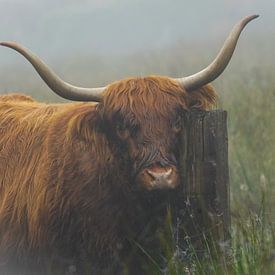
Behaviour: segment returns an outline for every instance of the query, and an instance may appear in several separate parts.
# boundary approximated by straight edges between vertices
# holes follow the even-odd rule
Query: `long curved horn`
[[[86,88],[78,87],[71,85],[60,78],[37,56],[27,49],[14,42],[1,42],[0,45],[5,46],[11,48],[15,50],[24,56],[33,66],[40,76],[45,82],[48,86],[51,89],[57,94],[62,97],[66,99],[77,101],[95,101],[99,102],[102,98],[102,93],[105,87],[95,88]]]
[[[246,25],[252,20],[260,16],[258,15],[251,15],[253,16],[248,16],[244,18],[237,24],[233,28],[231,32],[225,41],[223,46],[217,56],[211,64],[204,69],[197,73],[187,77],[181,78],[176,79],[185,90],[191,91],[196,89],[204,85],[209,83],[217,78],[224,70],[228,64],[232,56],[236,46],[240,34]]]

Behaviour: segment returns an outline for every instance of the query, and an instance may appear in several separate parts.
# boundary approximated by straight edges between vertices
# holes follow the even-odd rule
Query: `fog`
[[[72,0],[0,0],[0,41],[16,41],[31,49],[47,62],[63,77],[74,80],[74,84],[105,85],[107,81],[113,80],[117,77],[125,77],[129,75],[152,73],[169,73],[180,74],[178,70],[171,67],[178,62],[179,55],[185,62],[181,73],[190,73],[211,61],[234,24],[246,15],[260,14],[260,18],[250,23],[242,35],[234,57],[232,61],[233,67],[243,63],[239,61],[251,54],[250,64],[270,63],[274,60],[275,36],[275,0],[269,0],[207,0],[201,1],[169,0],[84,0],[80,1]],[[0,91],[7,91],[37,87],[38,79],[34,72],[24,59],[16,53],[4,47],[0,49]],[[163,68],[162,62],[152,66],[148,59],[152,60],[157,59],[156,52],[167,60],[168,68]],[[91,72],[92,76],[87,78],[87,69]],[[129,62],[135,63],[130,67]]]
[[[0,0],[0,17],[1,23],[0,34],[1,40],[15,40],[37,50],[46,55],[56,56],[63,54],[81,52],[106,54],[130,52],[143,49],[164,47],[180,39],[188,41],[195,39],[207,39],[222,35],[231,28],[234,23],[244,16],[256,13],[261,15],[260,22],[249,28],[248,33],[275,36],[274,24],[275,20],[275,0],[244,0],[240,1],[234,0],[220,1],[222,0],[191,1],[175,0],[171,1],[165,0],[103,0],[83,1],[61,0],[57,1],[49,0]],[[1,52],[1,61],[3,56]]]

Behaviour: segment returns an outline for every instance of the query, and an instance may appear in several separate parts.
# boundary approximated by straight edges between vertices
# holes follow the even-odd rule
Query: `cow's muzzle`
[[[150,190],[163,189],[175,189],[179,184],[179,178],[177,170],[178,169],[174,166],[167,166],[163,167],[157,166],[150,166],[152,167],[147,167],[145,168],[138,174],[137,179],[137,183],[142,187],[150,191]]]

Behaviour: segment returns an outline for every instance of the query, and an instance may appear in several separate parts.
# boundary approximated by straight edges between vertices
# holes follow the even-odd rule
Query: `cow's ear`
[[[196,90],[189,92],[188,93],[188,108],[191,109],[195,109],[206,110],[210,109],[214,107],[217,101],[217,94],[214,89],[212,85],[208,84]]]

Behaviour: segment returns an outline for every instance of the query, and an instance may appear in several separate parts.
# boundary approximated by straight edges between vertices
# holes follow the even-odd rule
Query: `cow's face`
[[[109,86],[99,107],[108,138],[112,144],[118,148],[123,158],[128,161],[131,167],[132,175],[137,185],[148,190],[161,189],[174,189],[179,185],[178,162],[178,154],[179,149],[178,144],[182,125],[181,118],[183,114],[188,108],[188,94],[174,81],[168,78],[154,77],[148,77],[146,78],[136,78],[119,81]]]

